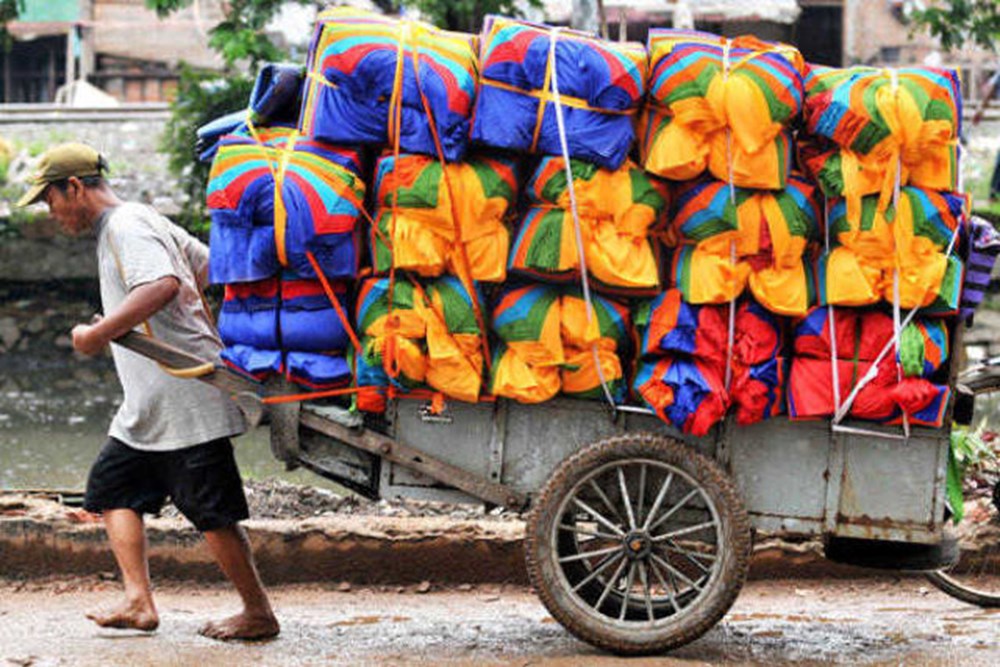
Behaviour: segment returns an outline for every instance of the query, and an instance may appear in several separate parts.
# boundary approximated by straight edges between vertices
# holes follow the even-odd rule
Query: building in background
[[[183,61],[196,68],[221,69],[222,61],[208,46],[208,32],[222,17],[221,0],[193,0],[190,6],[162,20],[140,0],[26,0],[24,9],[8,29],[13,39],[10,52],[0,51],[0,101],[7,103],[53,102],[61,86],[77,80],[89,81],[122,102],[161,102],[170,99],[178,78],[178,64]]]

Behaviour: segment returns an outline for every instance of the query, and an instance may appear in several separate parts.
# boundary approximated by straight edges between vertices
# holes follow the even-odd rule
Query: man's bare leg
[[[234,585],[243,602],[243,612],[224,620],[207,623],[200,631],[202,635],[217,639],[262,639],[276,636],[281,629],[265,593],[253,560],[249,542],[243,529],[238,525],[228,527],[203,533],[216,560],[226,576]]]
[[[125,602],[109,610],[88,613],[87,617],[102,627],[151,631],[158,627],[159,619],[151,593],[149,571],[146,551],[147,545],[142,515],[130,509],[115,509],[103,512],[105,527],[113,552],[122,575],[125,591]]]

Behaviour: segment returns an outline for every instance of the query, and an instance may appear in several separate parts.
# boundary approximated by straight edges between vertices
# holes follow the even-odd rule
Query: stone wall
[[[176,180],[167,170],[167,155],[157,152],[169,113],[164,106],[152,109],[91,112],[67,110],[54,112],[52,107],[39,107],[38,118],[29,119],[22,113],[14,114],[0,113],[0,137],[14,146],[14,155],[8,171],[8,183],[0,191],[0,228],[11,215],[11,204],[25,189],[41,152],[50,146],[69,141],[80,141],[92,145],[105,155],[110,165],[109,183],[123,199],[148,203],[167,215],[176,214],[185,200]],[[41,205],[30,210],[39,217],[30,223],[19,224],[13,233],[0,238],[0,282],[94,278],[96,274],[93,238],[71,239],[61,236],[56,225],[45,217],[45,206]]]

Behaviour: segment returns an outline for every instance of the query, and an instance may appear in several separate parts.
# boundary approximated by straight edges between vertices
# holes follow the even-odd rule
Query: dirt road
[[[516,587],[482,586],[421,593],[421,587],[339,590],[337,586],[289,586],[272,590],[284,630],[280,638],[270,642],[221,644],[196,636],[202,621],[233,612],[234,596],[223,587],[164,587],[156,592],[163,623],[159,631],[150,635],[99,630],[83,618],[83,611],[117,600],[117,583],[65,579],[40,583],[0,582],[0,665],[158,665],[374,665],[570,665],[789,664],[955,665],[1000,665],[1000,611],[981,610],[951,600],[917,579],[871,579],[825,583],[812,581],[762,581],[750,583],[726,619],[703,638],[667,657],[627,661],[607,656],[572,638],[557,624],[529,591]]]

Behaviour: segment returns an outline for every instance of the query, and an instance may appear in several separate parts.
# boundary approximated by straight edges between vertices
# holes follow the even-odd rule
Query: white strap
[[[724,389],[729,392],[732,377],[732,362],[735,333],[736,301],[736,295],[729,301]],[[726,147],[727,183],[733,212],[738,232],[738,216],[736,194],[733,177],[732,142],[732,134],[727,119],[725,131]],[[730,68],[730,53],[731,43],[729,39],[725,39],[723,45],[723,83],[727,82]],[[730,250],[729,257],[733,275],[735,276],[737,260],[736,251],[736,242],[734,238],[730,243]]]
[[[574,182],[559,92],[556,51],[556,42],[561,28],[557,27],[551,31],[550,42],[549,60],[552,64],[551,89],[561,149],[567,180],[567,185],[579,259],[582,286],[588,326],[595,316],[590,286],[581,227],[575,193]],[[595,340],[591,350],[596,370],[605,398],[612,408],[617,408],[603,372],[598,352],[598,346]]]
[[[830,335],[832,392],[834,400],[834,412],[839,411],[841,403],[839,380],[839,359],[835,308],[832,304],[828,304],[827,309],[829,335]],[[830,245],[830,214],[829,201],[825,193],[822,193],[823,198],[824,220],[825,236],[824,240],[826,253],[829,261]]]

